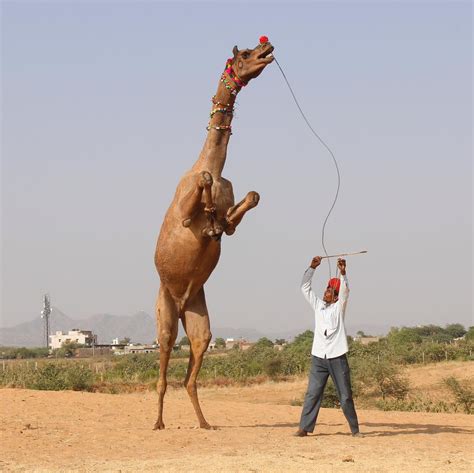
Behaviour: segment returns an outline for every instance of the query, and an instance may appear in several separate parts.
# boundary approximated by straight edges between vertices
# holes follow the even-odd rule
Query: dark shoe
[[[296,433],[293,434],[293,436],[298,437],[304,437],[308,435],[308,432],[302,429],[298,429]]]
[[[366,436],[360,432],[355,432],[357,433],[352,433],[352,436],[355,437],[359,438],[363,438]]]

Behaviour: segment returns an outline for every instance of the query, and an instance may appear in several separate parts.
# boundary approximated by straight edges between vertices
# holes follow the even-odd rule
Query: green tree
[[[122,345],[127,345],[131,342],[131,338],[127,337],[123,337],[125,338],[119,340],[119,344]]]
[[[284,339],[276,339],[275,341],[275,345],[282,345],[286,344],[286,340]]]
[[[451,338],[459,338],[464,336],[467,332],[465,328],[462,324],[456,323],[454,324],[450,324],[446,325],[445,332],[451,336]]]
[[[59,358],[64,357],[73,357],[75,354],[77,348],[81,348],[85,345],[78,344],[74,342],[64,342],[61,347],[61,348],[54,350],[54,355]]]
[[[226,343],[224,339],[220,337],[219,337],[215,339],[215,348],[218,349],[224,348],[226,347]]]
[[[292,345],[304,346],[308,346],[311,347],[313,340],[314,336],[314,332],[310,330],[306,330],[306,331],[296,336],[292,343]]]
[[[468,340],[474,341],[474,326],[470,326],[465,336],[465,339]]]
[[[179,342],[178,344],[181,348],[184,345],[190,345],[190,341],[188,337],[187,336],[183,336]]]
[[[419,332],[418,328],[403,327],[401,328],[392,328],[387,336],[389,343],[396,346],[404,346],[409,345],[418,344],[422,342],[422,337]]]
[[[272,341],[266,337],[263,337],[259,339],[254,346],[254,347],[263,348],[272,348],[274,345]]]

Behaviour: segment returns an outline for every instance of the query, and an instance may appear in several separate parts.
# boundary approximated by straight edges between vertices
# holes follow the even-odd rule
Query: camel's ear
[[[236,57],[239,51],[237,45],[235,45],[232,52],[233,52],[234,56],[235,57]]]

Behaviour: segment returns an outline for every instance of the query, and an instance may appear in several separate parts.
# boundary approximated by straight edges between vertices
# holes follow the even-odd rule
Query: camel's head
[[[259,45],[253,49],[247,49],[239,50],[237,46],[234,46],[233,53],[232,67],[235,73],[240,79],[246,83],[260,75],[264,68],[274,60],[272,53],[274,48],[265,36],[262,37]],[[261,41],[263,37],[267,41]]]

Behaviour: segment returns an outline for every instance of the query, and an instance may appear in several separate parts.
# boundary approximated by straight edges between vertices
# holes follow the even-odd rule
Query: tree
[[[217,349],[221,348],[225,348],[226,347],[226,343],[224,339],[220,337],[219,337],[215,339],[215,348]]]
[[[254,347],[258,347],[265,348],[265,347],[272,348],[274,345],[272,341],[266,337],[261,337],[256,343]]]
[[[119,340],[119,344],[122,345],[127,345],[131,342],[131,338],[127,337],[122,338],[124,339]]]
[[[474,342],[474,326],[470,326],[465,336],[465,339],[468,340],[473,340]]]
[[[464,336],[467,332],[465,328],[462,324],[456,323],[454,324],[450,324],[446,325],[445,332],[451,336],[451,338],[459,338]]]
[[[61,346],[61,348],[54,350],[54,353],[56,357],[66,357],[66,358],[74,356],[77,348],[80,348],[85,346],[74,342],[64,342]]]
[[[275,341],[275,345],[282,345],[286,344],[286,340],[284,339],[276,339]]]
[[[314,332],[310,330],[306,330],[306,331],[296,336],[292,344],[297,345],[303,345],[312,344],[312,343],[314,336]]]
[[[184,345],[188,345],[189,347],[190,343],[189,338],[187,336],[183,336],[179,342],[178,344],[181,348]]]
[[[366,337],[365,333],[363,332],[365,331],[360,330],[356,332],[356,336],[359,338],[361,338]]]
[[[418,328],[401,327],[403,328],[392,328],[389,333],[387,337],[389,343],[396,346],[418,344],[422,342],[422,338],[419,332]]]

